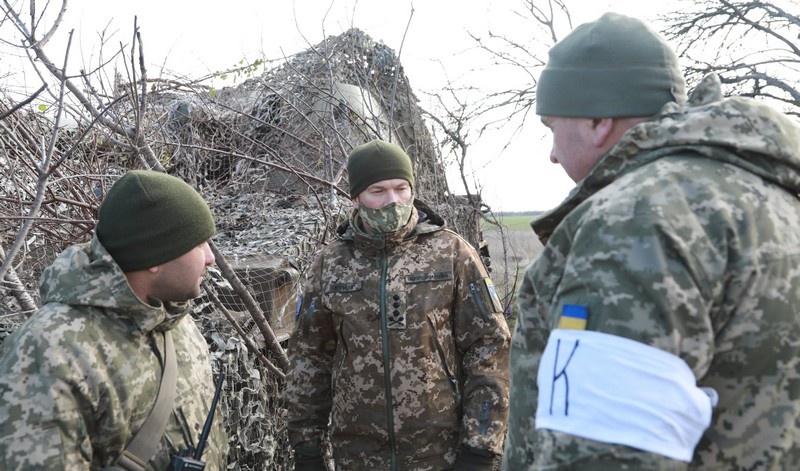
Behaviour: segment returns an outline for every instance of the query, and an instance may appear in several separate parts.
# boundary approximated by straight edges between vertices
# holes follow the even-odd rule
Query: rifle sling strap
[[[155,403],[149,415],[133,439],[127,446],[118,460],[117,465],[128,471],[141,471],[145,470],[150,459],[155,452],[160,441],[164,434],[173,406],[176,393],[177,371],[177,360],[170,331],[164,331],[164,366],[160,385]]]

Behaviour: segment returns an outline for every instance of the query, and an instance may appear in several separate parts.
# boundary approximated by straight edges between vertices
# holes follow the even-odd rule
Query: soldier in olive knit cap
[[[383,140],[375,139],[353,149],[348,157],[347,165],[350,191],[351,197],[358,212],[355,215],[355,224],[370,232],[385,233],[393,233],[404,227],[411,217],[413,208],[413,190],[414,178],[411,160],[404,150],[397,145]]]
[[[372,184],[382,180],[399,179],[405,180],[413,189],[414,177],[411,159],[402,148],[393,143],[376,139],[354,148],[348,156],[347,165],[350,194],[351,198],[356,198],[365,189]]]
[[[688,97],[676,54],[652,28],[640,20],[612,12],[576,28],[553,47],[537,84],[536,111],[553,135],[550,161],[560,164],[577,185],[562,203],[530,224],[545,246],[524,274],[518,294],[519,310],[511,350],[511,402],[503,470],[622,469],[782,469],[800,469],[800,395],[792,385],[800,384],[800,272],[797,268],[800,241],[800,127],[779,111],[747,97],[723,97],[719,77],[710,73]]]
[[[128,172],[114,184],[100,207],[98,224],[96,228],[97,236],[123,271],[128,272],[152,267],[179,257],[194,247],[210,239],[216,231],[212,214],[202,197],[190,186],[180,179],[160,172],[135,170]]]
[[[548,62],[537,81],[536,110],[545,125],[554,131],[554,142],[550,157],[552,162],[561,164],[570,178],[577,182],[583,179],[603,154],[610,149],[630,127],[658,113],[666,103],[682,103],[686,101],[685,82],[675,53],[657,33],[640,20],[615,13],[607,13],[597,20],[579,26],[550,50]],[[592,141],[593,145],[573,149],[581,142],[568,135],[567,130],[579,132],[581,137]],[[581,120],[571,118],[590,118]]]
[[[206,203],[194,189],[178,178],[155,171],[130,171],[115,183],[100,207],[98,224],[96,229],[97,237],[126,276],[135,292],[145,301],[151,296],[164,301],[185,301],[200,295],[199,283],[207,265],[196,265],[181,273],[172,273],[171,267],[180,263],[171,261],[181,258],[191,251],[199,248],[203,255],[198,261],[214,260],[207,242],[216,232],[213,217]]]
[[[151,171],[131,171],[114,183],[100,209],[95,235],[90,242],[69,246],[42,274],[40,284],[42,307],[1,344],[0,358],[0,466],[4,469],[167,469],[173,456],[196,445],[214,393],[209,352],[204,338],[193,321],[188,300],[199,296],[201,279],[214,260],[207,240],[216,232],[210,210],[198,193],[181,179]],[[224,420],[214,421],[202,458],[208,471],[224,470],[227,464]]]
[[[292,367],[287,377],[288,432],[297,471],[324,471],[323,438],[329,437],[336,469],[424,471],[428,470],[491,471],[502,450],[507,414],[507,359],[509,334],[501,305],[479,255],[469,243],[447,228],[443,219],[414,197],[412,161],[402,147],[386,141],[374,140],[353,148],[348,157],[349,191],[356,208],[349,221],[338,228],[338,238],[322,249],[309,270],[288,352]]]
[[[640,20],[615,13],[607,13],[597,20],[579,26],[549,51],[549,59],[537,82],[536,99],[536,113],[541,116],[579,117],[590,118],[649,117],[657,114],[667,102],[686,102],[685,82],[675,52],[656,32]]]

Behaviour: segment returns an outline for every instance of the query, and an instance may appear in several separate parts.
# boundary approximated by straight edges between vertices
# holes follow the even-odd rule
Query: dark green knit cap
[[[405,179],[413,188],[414,178],[411,159],[402,148],[395,144],[381,140],[376,139],[356,147],[349,153],[347,165],[350,195],[353,199],[371,184],[384,180],[393,179]]]
[[[137,170],[128,172],[113,185],[100,207],[96,233],[99,240],[122,270],[126,272],[146,269],[176,259],[212,237],[216,231],[212,214],[207,204],[195,190],[181,179],[158,172]]]
[[[550,49],[548,62],[538,81],[536,96],[536,113],[541,116],[581,117],[588,118],[647,117],[657,114],[666,102],[686,102],[686,86],[675,52],[656,32],[640,20],[615,13],[607,13],[595,21],[580,25]]]

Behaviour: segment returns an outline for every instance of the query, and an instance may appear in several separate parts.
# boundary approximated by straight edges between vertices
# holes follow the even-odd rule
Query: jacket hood
[[[722,98],[720,79],[716,74],[709,74],[699,84],[685,104],[669,103],[653,118],[631,128],[609,152],[603,156],[584,180],[580,181],[560,205],[530,224],[544,242],[563,218],[578,205],[623,174],[666,156],[678,154],[693,154],[738,166],[782,187],[795,194],[800,194],[800,127],[784,114],[765,104],[749,98],[739,97]]]
[[[446,228],[446,222],[423,202],[415,198],[411,217],[405,227],[393,233],[387,234],[371,234],[364,230],[358,210],[354,210],[349,220],[341,224],[336,230],[341,240],[353,241],[361,248],[370,248],[378,250],[396,246],[419,235],[431,233],[442,230]]]
[[[58,303],[76,306],[86,306],[110,310],[121,320],[131,322],[134,328],[144,333],[154,330],[169,330],[189,311],[187,303],[171,303],[152,306],[141,301],[132,290],[123,272],[95,236],[90,242],[69,247],[57,257],[53,264],[45,269],[40,279],[39,287],[42,303]]]

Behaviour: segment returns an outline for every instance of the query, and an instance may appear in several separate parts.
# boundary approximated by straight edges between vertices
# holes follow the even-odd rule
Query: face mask
[[[393,203],[377,209],[369,208],[362,203],[359,206],[359,212],[362,219],[369,227],[380,233],[389,233],[397,231],[404,227],[410,218],[414,202],[410,201],[407,203]]]

